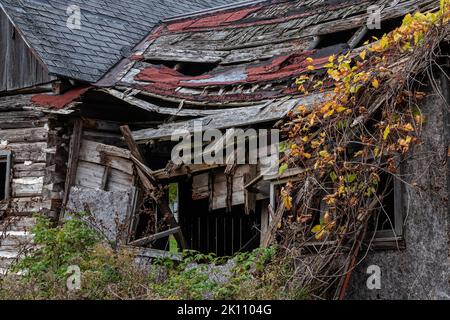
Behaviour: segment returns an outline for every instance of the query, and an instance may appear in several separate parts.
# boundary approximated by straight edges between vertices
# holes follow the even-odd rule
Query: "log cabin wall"
[[[67,137],[63,123],[57,116],[42,112],[33,110],[29,101],[29,96],[17,95],[0,98],[0,151],[9,152],[11,159],[8,186],[9,184],[9,193],[0,208],[3,212],[12,215],[30,215],[39,212],[54,216],[58,213],[63,193],[67,148]]]
[[[47,70],[33,52],[27,45],[23,38],[2,9],[0,9],[0,92],[20,89],[34,86],[50,82],[51,80]]]

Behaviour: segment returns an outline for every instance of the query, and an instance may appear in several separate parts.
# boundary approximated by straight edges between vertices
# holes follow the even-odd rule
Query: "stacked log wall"
[[[1,206],[2,212],[11,215],[31,215],[38,212],[50,215],[57,215],[61,202],[64,183],[66,148],[64,127],[61,120],[56,116],[51,114],[33,110],[30,105],[24,104],[22,95],[15,97],[1,98],[0,109],[0,151],[11,151],[10,193]]]

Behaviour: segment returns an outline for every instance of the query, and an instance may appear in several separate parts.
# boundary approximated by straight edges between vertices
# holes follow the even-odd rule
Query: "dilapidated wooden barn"
[[[170,6],[154,1],[55,1],[41,1],[37,8],[35,2],[2,0],[0,4],[0,163],[0,217],[4,231],[0,239],[0,272],[17,257],[17,244],[29,240],[29,229],[33,224],[32,214],[40,212],[57,220],[63,217],[68,202],[74,210],[94,210],[109,205],[104,212],[111,216],[118,213],[125,217],[133,212],[136,181],[129,153],[113,146],[126,146],[121,139],[119,127],[130,122],[143,128],[155,123],[152,117],[144,112],[123,110],[116,114],[108,110],[110,99],[96,92],[90,104],[103,105],[103,109],[90,110],[88,101],[82,111],[77,108],[77,103],[88,90],[90,85],[101,79],[107,71],[130,51],[161,19],[186,12],[202,10],[215,6],[226,5],[234,1],[221,0],[209,1],[177,1],[176,5]],[[72,4],[81,10],[81,29],[71,28],[68,23],[70,16],[67,10]],[[105,228],[109,237],[116,237],[116,225],[112,226],[109,216]],[[114,213],[107,210],[115,207]]]
[[[13,62],[4,61],[2,95],[0,99],[0,175],[3,218],[14,219],[40,211],[58,220],[70,212],[89,212],[106,237],[132,246],[157,249],[145,254],[157,256],[169,248],[169,236],[174,236],[179,247],[225,256],[267,245],[271,239],[282,184],[296,178],[301,170],[279,170],[278,155],[255,163],[235,163],[231,161],[212,163],[174,163],[173,149],[180,142],[173,138],[176,132],[178,138],[200,134],[205,149],[188,149],[192,159],[200,155],[222,152],[229,143],[234,146],[236,130],[272,130],[298,105],[309,106],[324,98],[327,92],[311,89],[309,94],[299,91],[295,80],[305,74],[320,78],[325,73],[324,66],[331,55],[362,52],[366,42],[396,28],[408,12],[435,10],[440,4],[430,0],[400,1],[393,7],[389,1],[342,1],[313,0],[309,1],[255,1],[231,5],[165,20],[152,30],[151,22],[145,26],[150,33],[116,64],[108,62],[93,75],[83,68],[87,75],[83,78],[74,70],[64,74],[57,73],[57,64],[66,60],[48,51],[43,55],[28,43],[17,45],[27,52],[23,66],[35,73],[32,79],[15,79],[11,74],[21,73]],[[440,201],[447,196],[448,169],[434,162],[446,161],[448,141],[446,103],[432,95],[423,103],[438,105],[444,112],[431,114],[424,132],[427,147],[435,155],[425,160],[418,153],[410,157],[403,167],[409,178],[431,186],[419,195],[400,181],[389,181],[390,195],[383,206],[387,214],[373,231],[375,235],[366,264],[373,262],[389,269],[389,285],[376,293],[365,288],[364,266],[357,270],[349,298],[389,298],[448,297],[448,206]],[[368,29],[368,8],[372,4],[381,8],[381,29]],[[20,25],[8,11],[7,1],[2,1],[4,13],[1,24],[8,23],[21,40]],[[8,30],[0,40],[2,55],[17,57],[5,42],[12,41]],[[90,63],[95,65],[103,52],[84,52],[85,47],[73,51],[85,55]],[[145,35],[140,31],[133,35],[125,35],[129,46],[136,44]],[[202,133],[212,130],[223,135],[203,139]],[[441,76],[439,85],[448,93],[446,76]],[[434,265],[426,271],[422,262],[425,258]],[[433,178],[414,175],[420,172],[428,172]],[[314,60],[313,69],[308,63],[308,57]],[[405,283],[415,277],[416,284]],[[320,243],[310,243],[313,250]]]

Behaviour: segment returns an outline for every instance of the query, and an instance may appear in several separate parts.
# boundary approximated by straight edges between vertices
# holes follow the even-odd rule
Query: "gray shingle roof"
[[[234,3],[239,0],[0,0],[2,6],[14,23],[22,32],[29,43],[47,66],[51,74],[88,82],[96,82],[114,65],[122,58],[124,53],[143,39],[160,20],[177,15]],[[78,5],[81,10],[81,30],[72,30],[67,27],[68,14],[66,9],[71,5]]]

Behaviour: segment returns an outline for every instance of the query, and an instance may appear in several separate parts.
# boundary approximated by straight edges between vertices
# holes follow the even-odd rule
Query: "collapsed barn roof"
[[[135,46],[162,19],[188,12],[193,12],[236,2],[238,0],[160,0],[156,1],[152,0],[111,0],[107,1],[101,0],[0,0],[0,7],[5,11],[9,18],[23,36],[28,44],[47,67],[50,74],[86,82],[94,82],[100,79],[106,72]],[[70,6],[79,6],[81,13],[81,29],[69,29],[66,24],[69,17],[67,10]]]
[[[157,28],[136,50],[132,58],[124,60],[96,85],[107,87],[109,93],[134,105],[150,111],[171,115],[186,116],[201,115],[208,116],[204,122],[213,122],[217,128],[233,125],[243,125],[280,119],[299,103],[308,104],[311,99],[299,92],[295,81],[301,74],[311,74],[316,77],[322,76],[330,55],[343,53],[352,50],[358,51],[365,41],[391,30],[400,25],[404,14],[418,10],[425,11],[437,8],[436,2],[428,0],[400,1],[394,7],[386,0],[366,1],[334,1],[328,0],[288,1],[284,0],[242,4],[234,7],[168,21]],[[166,124],[157,129],[151,129],[135,132],[135,138],[141,142],[166,137],[169,131],[175,128],[192,128],[192,122]],[[371,30],[367,29],[368,9],[372,5],[378,5],[382,10],[382,30]],[[307,58],[313,58],[313,69]],[[318,92],[314,99],[324,95]]]

